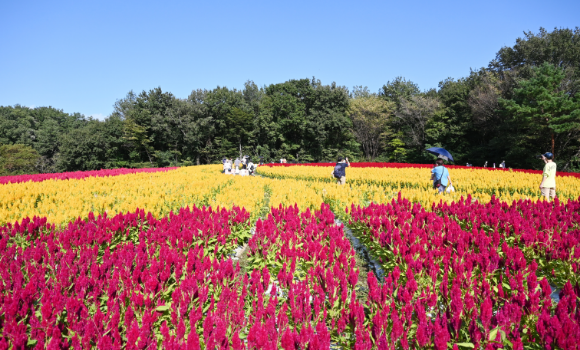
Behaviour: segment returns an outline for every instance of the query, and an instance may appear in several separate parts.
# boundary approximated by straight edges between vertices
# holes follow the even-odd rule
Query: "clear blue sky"
[[[292,79],[316,77],[326,84],[333,82],[346,86],[363,85],[374,91],[398,75],[416,82],[423,89],[435,88],[446,77],[459,78],[469,75],[469,69],[486,66],[502,46],[514,44],[524,31],[580,26],[580,0],[524,1],[233,1],[46,1],[0,0],[0,105],[51,106],[64,110],[102,118],[110,114],[115,101],[131,90],[138,92],[158,87],[184,99],[193,89],[223,87],[242,88],[245,81],[252,79],[260,86]]]

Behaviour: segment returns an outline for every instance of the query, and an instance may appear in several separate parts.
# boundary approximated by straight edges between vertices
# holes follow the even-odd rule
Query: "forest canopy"
[[[423,91],[413,82],[399,76],[388,82],[374,92],[363,86],[349,88],[332,83],[326,85],[314,78],[300,79],[260,87],[248,80],[241,90],[218,86],[212,90],[193,90],[187,98],[179,98],[159,87],[136,94],[132,91],[115,102],[113,113],[104,120],[89,119],[78,113],[69,114],[52,107],[29,108],[18,105],[0,107],[0,174],[68,171],[123,167],[156,167],[216,163],[225,157],[248,155],[257,160],[261,157],[267,162],[282,158],[298,162],[333,161],[338,156],[346,156],[354,160],[426,163],[433,160],[424,150],[432,146],[444,147],[452,152],[457,164],[483,165],[505,161],[512,168],[537,168],[542,166],[533,156],[547,151],[553,152],[561,170],[580,171],[580,28],[528,31],[511,46],[501,47],[487,67],[470,71],[466,78],[441,80],[437,88]]]

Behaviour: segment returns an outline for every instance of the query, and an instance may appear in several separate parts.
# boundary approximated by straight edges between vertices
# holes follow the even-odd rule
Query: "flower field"
[[[39,182],[51,179],[65,180],[68,179],[80,179],[88,177],[96,177],[113,176],[138,173],[148,173],[171,170],[177,168],[155,168],[129,169],[121,168],[119,169],[115,169],[95,171],[89,171],[69,172],[50,174],[23,175],[5,176],[0,176],[0,184],[14,183],[29,182],[27,181]]]
[[[370,192],[401,192],[404,197],[426,205],[430,202],[438,202],[442,199],[448,202],[457,201],[462,197],[469,195],[481,202],[489,202],[493,196],[507,202],[523,199],[539,200],[540,195],[539,186],[541,175],[533,173],[504,171],[500,170],[475,169],[470,167],[457,167],[449,171],[456,192],[445,197],[437,196],[433,197],[432,183],[429,179],[431,167],[384,167],[380,168],[372,167],[353,167],[347,169],[346,181],[354,188],[366,188],[376,186],[376,190],[370,190]],[[336,182],[331,176],[332,165],[326,167],[318,166],[296,166],[290,167],[270,166],[260,167],[259,172],[270,177],[281,179],[296,179],[327,183]],[[558,176],[557,183],[557,189],[559,200],[576,199],[580,196],[580,178],[573,176]],[[374,202],[382,202],[377,197]]]
[[[513,206],[506,206],[496,201],[486,204],[460,202],[449,206],[440,204],[430,213],[402,198],[387,204],[373,204],[365,208],[353,206],[350,211],[353,228],[356,234],[378,258],[385,272],[385,282],[380,287],[373,276],[369,276],[369,309],[374,339],[383,339],[388,344],[400,344],[401,348],[433,346],[437,349],[446,349],[448,343],[458,343],[465,347],[488,347],[493,344],[516,349],[553,347],[567,349],[577,348],[580,337],[579,281],[580,255],[580,233],[578,229],[580,203],[572,201],[565,205],[559,204],[554,207],[545,203],[521,202]],[[561,290],[559,303],[555,308],[550,298],[552,294],[551,284]]]
[[[439,196],[430,186],[428,167],[354,167],[347,169],[347,186],[332,184],[331,166],[259,167],[260,178],[221,175],[221,164],[159,171],[70,177],[52,177],[0,184],[0,349],[48,348],[141,349],[416,349],[578,349],[580,335],[580,179],[571,175],[557,178],[558,201],[547,202],[539,198],[539,174],[454,167],[450,175],[458,192]]]
[[[424,169],[431,169],[434,164],[421,164],[399,163],[385,163],[363,162],[358,162],[356,163],[351,163],[351,168],[401,168]],[[445,167],[452,169],[484,170],[491,171],[502,171],[519,172],[531,174],[541,174],[542,170],[518,169],[509,169],[485,167],[481,167],[454,165],[448,165]],[[269,167],[293,167],[297,166],[316,167],[333,167],[336,163],[306,163],[302,164],[280,163],[271,163],[266,165]],[[570,176],[580,178],[580,173],[574,172],[558,172],[558,176]]]

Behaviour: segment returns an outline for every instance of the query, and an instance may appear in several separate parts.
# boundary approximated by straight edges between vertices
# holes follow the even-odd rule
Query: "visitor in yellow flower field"
[[[231,170],[232,166],[231,160],[226,158],[223,164],[223,173],[226,174],[231,174]]]
[[[339,157],[337,161],[337,163],[334,168],[333,175],[337,180],[337,184],[342,185],[346,184],[345,183],[345,178],[346,176],[345,172],[345,168],[350,166],[350,164],[348,160],[348,158]]]
[[[434,166],[431,172],[431,179],[433,182],[433,188],[438,189],[439,193],[443,193],[446,189],[451,183],[450,175],[448,169],[444,165],[444,160],[439,157],[436,161]]]
[[[548,152],[540,156],[545,163],[543,174],[542,181],[540,185],[540,189],[542,194],[548,201],[556,197],[556,181],[555,183],[557,165],[553,160],[553,153]]]

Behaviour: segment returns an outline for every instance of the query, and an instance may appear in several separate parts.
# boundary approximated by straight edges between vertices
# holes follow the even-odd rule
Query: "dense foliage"
[[[30,147],[20,144],[15,144],[11,145],[0,145],[0,175],[11,174],[32,174],[36,173],[36,167],[40,158],[40,156],[37,151]]]
[[[423,151],[428,146],[442,146],[451,151],[458,164],[470,163],[477,165],[505,162],[513,168],[539,168],[532,155],[552,150],[561,170],[579,170],[580,162],[580,28],[527,33],[511,47],[502,47],[487,67],[472,71],[466,78],[442,80],[437,89],[422,92],[416,84],[401,77],[388,82],[374,94],[365,87],[355,87],[351,90],[334,84],[324,85],[317,79],[302,79],[261,87],[249,80],[241,90],[218,87],[212,90],[194,90],[187,99],[181,99],[158,88],[136,94],[131,92],[115,103],[113,114],[101,121],[47,107],[32,109],[20,106],[0,107],[0,144],[30,146],[38,153],[35,172],[90,170],[121,167],[158,167],[219,162],[224,157],[234,157],[244,154],[269,161],[281,158],[297,162],[330,161],[341,155],[360,160],[423,163],[433,159]],[[1,172],[14,175],[19,172],[2,167]]]

